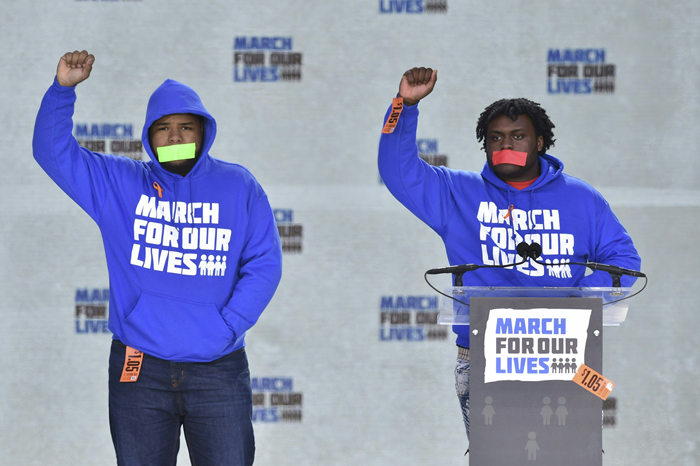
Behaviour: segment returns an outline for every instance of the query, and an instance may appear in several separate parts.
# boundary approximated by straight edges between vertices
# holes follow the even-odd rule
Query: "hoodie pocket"
[[[221,356],[234,337],[233,333],[214,304],[193,302],[147,292],[143,292],[133,310],[125,320],[123,326],[125,340],[146,353],[166,360],[185,361],[210,361]]]

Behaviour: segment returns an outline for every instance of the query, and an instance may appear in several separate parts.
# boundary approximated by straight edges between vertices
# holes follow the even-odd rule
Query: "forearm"
[[[61,87],[55,79],[54,82],[44,96],[35,124],[33,139],[33,154],[35,159],[48,175],[62,190],[85,210],[94,220],[98,221],[100,208],[109,188],[109,177],[106,159],[101,155],[95,154],[80,146],[72,134],[74,105],[76,100],[75,87]]]
[[[395,198],[419,218],[433,229],[439,229],[449,215],[453,207],[452,197],[449,185],[443,170],[435,168],[419,158],[416,143],[418,116],[417,106],[405,107],[392,134],[382,134],[379,146],[378,165],[381,177],[386,186]]]
[[[55,79],[52,85],[47,91],[42,101],[35,123],[33,139],[33,154],[35,159],[51,178],[64,189],[63,183],[64,179],[62,172],[65,168],[65,160],[59,160],[63,155],[70,154],[64,159],[69,160],[76,157],[80,147],[72,134],[73,123],[72,118],[76,98],[75,89],[71,87],[61,87]]]
[[[605,202],[596,219],[596,231],[597,239],[594,257],[589,257],[589,261],[616,266],[637,271],[641,270],[641,259],[630,236],[608,206]],[[609,273],[597,271],[582,280],[581,286],[611,286],[612,280]],[[622,276],[622,286],[631,286],[637,279],[629,276]]]

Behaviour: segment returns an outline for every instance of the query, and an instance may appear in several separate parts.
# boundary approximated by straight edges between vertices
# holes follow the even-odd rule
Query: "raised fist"
[[[405,105],[415,105],[420,100],[432,92],[437,79],[437,71],[430,68],[420,67],[415,67],[405,72],[402,77],[399,89],[399,97],[403,97]]]
[[[67,52],[59,61],[56,75],[58,83],[62,86],[67,87],[72,87],[87,79],[90,75],[95,58],[92,54],[88,54],[86,50],[81,51]]]

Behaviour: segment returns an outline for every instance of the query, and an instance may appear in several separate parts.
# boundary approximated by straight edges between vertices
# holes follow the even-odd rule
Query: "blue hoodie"
[[[216,123],[191,88],[172,80],[165,81],[150,97],[142,137],[143,146],[151,158],[149,162],[135,161],[125,157],[94,153],[79,146],[72,134],[72,117],[76,95],[74,88],[61,86],[55,81],[44,96],[36,121],[33,142],[34,157],[54,182],[87,212],[100,228],[105,249],[110,282],[109,329],[125,344],[162,359],[183,362],[204,362],[214,360],[245,346],[245,332],[254,325],[274,294],[281,277],[282,253],[275,220],[266,195],[251,173],[242,166],[218,160],[208,154],[216,135]],[[163,170],[152,152],[148,136],[150,125],[163,116],[175,113],[191,113],[204,117],[204,132],[201,154],[191,171],[185,177]]]
[[[379,168],[383,181],[395,198],[437,233],[443,240],[450,265],[467,264],[510,264],[522,261],[516,252],[516,244],[538,242],[544,248],[539,261],[553,264],[544,266],[531,261],[518,267],[502,268],[483,268],[463,275],[464,286],[575,287],[613,286],[608,272],[597,272],[585,277],[585,267],[565,264],[568,262],[598,262],[639,270],[641,261],[629,235],[612,212],[607,202],[594,188],[580,180],[563,173],[563,163],[550,155],[540,156],[541,174],[534,183],[521,191],[503,182],[486,163],[480,173],[430,166],[418,157],[416,142],[418,107],[406,105],[392,134],[382,134],[379,147]],[[469,348],[469,325],[454,325],[458,345]],[[623,277],[622,286],[631,286],[635,281],[630,277]]]

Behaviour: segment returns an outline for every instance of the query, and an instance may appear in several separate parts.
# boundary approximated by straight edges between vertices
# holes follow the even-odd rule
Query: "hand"
[[[420,100],[432,92],[437,79],[437,71],[430,68],[421,67],[419,68],[415,67],[405,72],[402,77],[399,89],[399,97],[403,97],[405,105],[415,105]]]
[[[68,87],[72,87],[87,79],[90,75],[95,57],[91,54],[84,50],[80,52],[76,51],[66,53],[59,61],[56,76],[58,82],[61,86]]]

